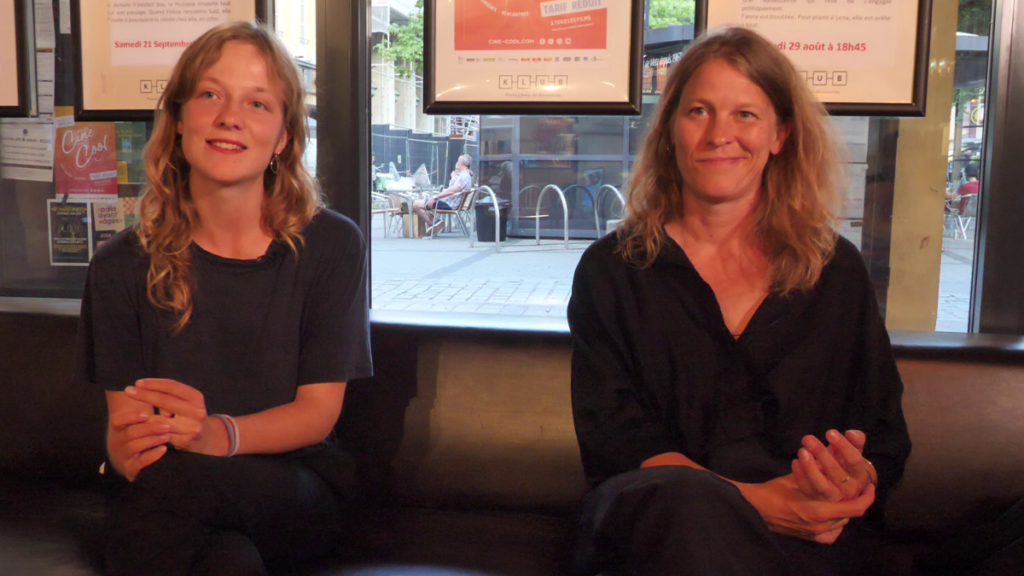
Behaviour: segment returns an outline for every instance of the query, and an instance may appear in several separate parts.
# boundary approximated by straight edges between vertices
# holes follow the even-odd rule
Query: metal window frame
[[[1024,163],[1019,162],[1024,149],[1020,137],[1024,132],[1024,108],[1018,104],[1024,100],[1024,69],[1011,63],[1024,61],[1024,0],[993,0],[986,92],[988,97],[986,118],[984,122],[985,138],[982,156],[974,267],[971,296],[969,332],[1024,334],[1024,252],[1019,248],[1024,242],[1024,227],[1019,223],[1024,214],[1024,195],[1018,192],[1020,183],[1024,181]]]

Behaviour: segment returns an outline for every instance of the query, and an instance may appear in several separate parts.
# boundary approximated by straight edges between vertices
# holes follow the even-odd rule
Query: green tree
[[[673,25],[688,25],[694,23],[694,2],[690,0],[648,0],[649,10],[649,20],[648,24],[650,29],[655,29],[667,27]]]
[[[423,36],[424,25],[423,8],[423,0],[417,0],[414,11],[410,13],[408,23],[404,24],[393,24],[389,26],[388,34],[383,40],[379,50],[381,56],[395,65],[397,74],[401,77],[409,77],[422,74],[424,41]]]
[[[960,0],[959,5],[959,19],[957,29],[958,31],[985,36],[989,35],[991,19],[991,0]]]

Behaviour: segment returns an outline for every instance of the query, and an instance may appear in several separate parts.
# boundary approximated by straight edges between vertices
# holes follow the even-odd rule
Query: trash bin
[[[483,242],[493,242],[495,238],[495,216],[493,204],[491,198],[487,197],[477,201],[474,207],[475,211],[477,240]],[[500,240],[505,241],[507,237],[507,230],[511,204],[511,200],[498,199],[498,205],[500,212]]]

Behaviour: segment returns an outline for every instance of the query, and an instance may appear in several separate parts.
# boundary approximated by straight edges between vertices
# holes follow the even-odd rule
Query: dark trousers
[[[279,565],[307,562],[335,551],[342,536],[344,497],[298,459],[276,456],[245,456],[222,458],[170,451],[160,460],[140,472],[135,482],[116,487],[108,500],[105,541],[106,571],[110,576],[201,575],[245,576],[265,574]]]
[[[835,544],[825,545],[780,535],[770,531],[758,512],[734,486],[710,473],[680,466],[666,466],[636,470],[608,479],[584,498],[574,561],[576,573],[592,575],[600,572],[635,575],[740,576],[806,576],[852,574],[885,574],[890,565],[884,556],[882,544],[865,529],[851,521]]]

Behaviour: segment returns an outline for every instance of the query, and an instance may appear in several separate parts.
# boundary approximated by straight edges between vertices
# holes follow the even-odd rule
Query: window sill
[[[81,304],[81,299],[9,297],[0,297],[0,313],[31,314],[36,314],[54,316],[79,316]]]
[[[425,332],[441,335],[467,335],[542,338],[569,341],[569,328],[566,318],[494,315],[486,314],[370,310],[370,318],[373,329]],[[977,361],[1014,361],[1024,363],[1024,337],[1015,335],[895,331],[889,332],[895,354],[900,359],[953,360],[968,358]],[[80,299],[71,299],[0,297],[0,314],[37,314],[51,316],[78,317],[80,309]]]
[[[371,324],[375,327],[405,330],[459,333],[466,333],[541,336],[569,339],[569,329],[567,321],[564,317],[540,317],[488,314],[371,310],[370,314]]]

